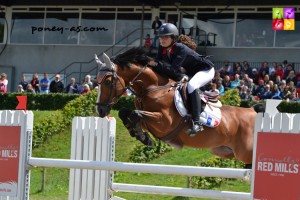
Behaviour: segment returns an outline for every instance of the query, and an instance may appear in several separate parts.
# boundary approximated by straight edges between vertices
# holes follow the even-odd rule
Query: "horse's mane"
[[[116,56],[113,60],[114,63],[123,68],[125,66],[129,67],[129,63],[139,64],[143,66],[147,65],[149,58],[146,51],[143,47],[133,47],[125,52]]]

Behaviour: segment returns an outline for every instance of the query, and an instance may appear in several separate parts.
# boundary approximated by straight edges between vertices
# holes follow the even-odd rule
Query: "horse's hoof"
[[[252,164],[245,164],[244,169],[252,169]]]
[[[153,139],[150,139],[147,145],[147,146],[152,147],[156,146],[155,145],[155,143],[151,140]]]
[[[144,145],[148,146],[152,147],[150,146],[154,146],[154,143],[151,138],[148,134],[147,132],[142,132],[144,133],[138,134],[136,135],[136,139],[143,143]]]

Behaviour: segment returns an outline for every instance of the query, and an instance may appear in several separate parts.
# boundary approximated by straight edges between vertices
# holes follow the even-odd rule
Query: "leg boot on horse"
[[[130,134],[132,137],[136,137],[137,140],[141,141],[144,145],[149,146],[154,146],[154,143],[148,133],[143,131],[140,125],[140,116],[137,110],[131,110],[127,108],[121,108],[119,112],[119,116],[122,121],[124,125],[128,130]]]
[[[127,108],[121,108],[119,111],[119,117],[122,121],[124,125],[128,130],[131,136],[131,137],[135,137],[136,136],[134,128],[134,125],[132,124],[128,118],[129,115],[130,117],[130,115],[132,111],[133,110],[131,110]]]
[[[193,121],[192,123],[192,127],[189,129],[188,130],[188,135],[190,136],[194,136],[198,133],[196,132],[202,131],[204,130],[202,125],[200,121],[201,107],[201,101],[197,90],[195,90],[190,94],[189,95],[191,103],[191,108],[192,108],[191,112]]]

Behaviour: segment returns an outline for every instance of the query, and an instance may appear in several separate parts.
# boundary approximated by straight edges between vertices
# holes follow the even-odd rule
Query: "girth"
[[[176,129],[172,131],[164,137],[158,138],[159,139],[175,147],[176,148],[181,148],[183,147],[183,143],[179,136],[180,131],[181,131],[188,121],[190,121],[191,118],[188,116],[184,116],[186,117],[183,117],[179,124],[176,128]]]

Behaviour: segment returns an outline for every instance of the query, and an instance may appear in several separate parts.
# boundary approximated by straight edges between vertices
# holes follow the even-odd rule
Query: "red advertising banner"
[[[17,196],[18,176],[19,158],[20,144],[20,140],[21,126],[0,126],[0,170],[0,196]]]
[[[254,199],[259,200],[267,200],[300,199],[300,160],[300,134],[274,133],[267,133],[257,132],[257,144],[255,164],[254,191]]]

